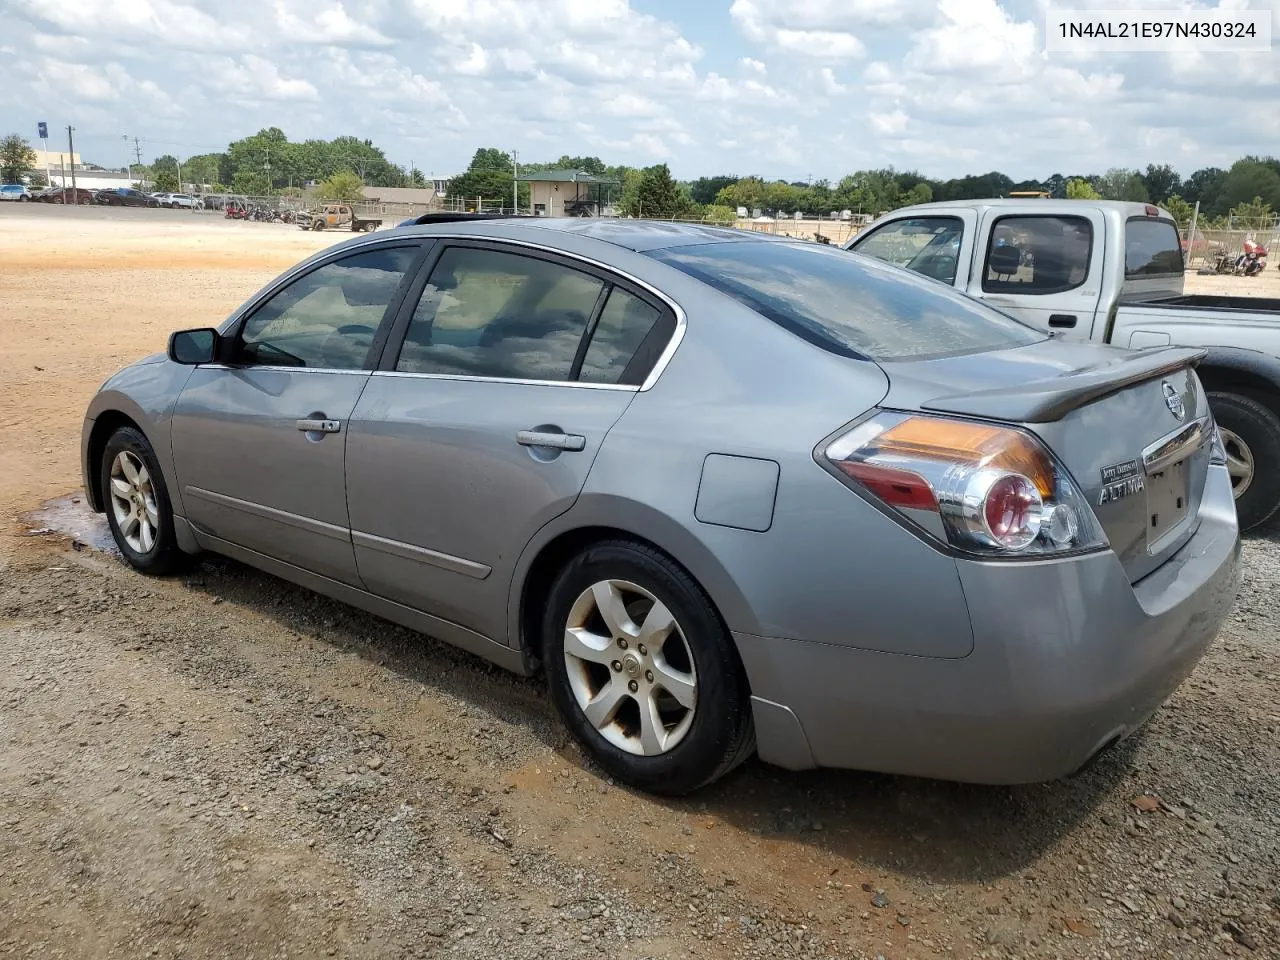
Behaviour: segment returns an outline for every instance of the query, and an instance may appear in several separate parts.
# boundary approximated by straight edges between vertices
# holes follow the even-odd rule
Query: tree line
[[[542,170],[578,170],[615,182],[603,189],[607,198],[622,215],[732,220],[740,207],[752,214],[829,216],[845,210],[870,216],[915,203],[1000,197],[1021,191],[1046,193],[1059,198],[1131,200],[1161,204],[1185,224],[1199,201],[1201,221],[1210,228],[1229,216],[1267,217],[1280,209],[1280,158],[1246,155],[1227,168],[1204,167],[1183,178],[1170,164],[1148,164],[1145,169],[1113,168],[1101,173],[1053,174],[1041,180],[1016,180],[998,171],[944,180],[890,167],[852,172],[838,180],[786,181],[755,175],[726,174],[676,182],[665,163],[646,167],[607,164],[597,156],[564,156],[554,160],[519,164],[522,177]],[[207,185],[213,191],[258,196],[297,191],[308,182],[322,182],[322,194],[354,200],[365,186],[407,187],[428,185],[421,170],[393,163],[371,140],[350,136],[292,142],[279,127],[270,127],[229,144],[227,150],[180,159],[168,154],[134,170],[157,191],[177,191],[181,182]],[[511,154],[496,147],[478,148],[466,170],[448,181],[448,195],[465,200],[482,199],[487,207],[511,203],[517,166]],[[24,138],[14,133],[0,139],[0,178],[13,183],[28,174],[35,158]],[[528,184],[520,183],[515,195],[521,209],[529,208]]]

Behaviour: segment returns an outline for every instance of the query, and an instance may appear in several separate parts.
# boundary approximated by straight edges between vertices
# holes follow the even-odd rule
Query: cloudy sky
[[[1018,179],[1168,161],[1185,173],[1252,153],[1280,153],[1280,53],[1045,55],[1043,0],[253,0],[2,0],[0,133],[15,130],[34,139],[37,121],[76,128],[76,149],[90,162],[122,167],[128,155],[121,135],[141,138],[143,157],[213,151],[266,125],[279,125],[291,139],[352,134],[373,139],[392,160],[443,176],[462,169],[477,145],[497,145],[533,160],[582,153],[636,165],[666,161],[679,178],[737,172],[795,179],[839,176],[854,169],[889,164],[943,177],[1000,169]],[[1221,7],[1269,9],[1280,34],[1280,0],[1124,0],[1128,8]],[[1060,6],[1121,6],[1121,2],[1081,1]]]

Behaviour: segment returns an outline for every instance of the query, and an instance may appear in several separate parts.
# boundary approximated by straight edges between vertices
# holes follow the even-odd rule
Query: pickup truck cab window
[[[983,292],[1041,295],[1062,293],[1083,286],[1088,276],[1093,240],[1092,225],[1087,218],[1065,215],[1012,215],[998,218],[991,229],[982,278]]]
[[[957,217],[942,216],[906,218],[888,223],[869,234],[857,247],[857,252],[909,269],[950,285],[955,283],[960,246],[964,228],[963,221]]]
[[[1155,275],[1182,274],[1184,267],[1180,235],[1174,223],[1167,220],[1136,217],[1127,219],[1125,227],[1125,279],[1131,279]]]

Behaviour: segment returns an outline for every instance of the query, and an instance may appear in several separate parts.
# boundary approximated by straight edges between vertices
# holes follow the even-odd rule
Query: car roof
[[[711,226],[698,223],[634,219],[594,218],[550,218],[523,216],[470,218],[460,215],[456,218],[441,217],[426,223],[414,223],[398,228],[400,232],[412,235],[458,235],[507,239],[550,239],[547,234],[556,233],[577,235],[609,243],[637,252],[697,244],[726,242],[773,241],[784,242],[788,239],[758,232]]]

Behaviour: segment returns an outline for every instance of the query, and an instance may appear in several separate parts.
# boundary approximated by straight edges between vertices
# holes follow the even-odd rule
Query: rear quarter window
[[[1012,348],[1046,339],[1041,333],[979,302],[928,279],[868,257],[811,244],[752,241],[692,245],[647,251],[649,255],[703,282],[813,344],[839,355],[881,361],[921,359]]]

